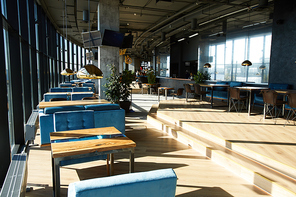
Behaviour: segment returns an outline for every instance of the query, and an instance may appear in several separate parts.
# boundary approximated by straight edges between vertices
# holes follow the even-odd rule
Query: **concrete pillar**
[[[100,0],[98,6],[98,29],[102,34],[103,35],[105,29],[116,31],[119,31],[119,1],[117,0]],[[104,92],[105,88],[102,86],[107,83],[107,82],[106,78],[110,76],[111,72],[108,66],[106,65],[110,64],[114,64],[117,69],[117,73],[119,70],[119,48],[117,47],[105,46],[99,46],[98,49],[98,66],[101,70],[103,73],[104,78],[99,80],[98,91],[100,98],[106,98]]]

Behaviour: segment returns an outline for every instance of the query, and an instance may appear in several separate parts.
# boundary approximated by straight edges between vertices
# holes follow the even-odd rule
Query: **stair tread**
[[[147,114],[150,116],[168,126],[172,129],[186,134],[199,142],[215,151],[220,154],[245,167],[248,169],[261,175],[289,190],[295,193],[296,193],[296,180],[285,175],[264,165],[259,163],[259,162],[252,160],[240,154],[228,149],[209,140],[201,137],[182,128],[182,127],[175,125],[170,122],[156,116],[155,110],[153,110],[154,113]]]

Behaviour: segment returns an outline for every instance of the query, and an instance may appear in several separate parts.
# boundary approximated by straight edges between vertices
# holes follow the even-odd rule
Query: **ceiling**
[[[197,33],[201,36],[207,37],[215,35],[218,36],[227,34],[227,32],[248,29],[250,26],[259,28],[268,25],[272,24],[273,0],[118,0],[120,15],[120,31],[127,34],[130,32],[134,37],[132,49],[128,49],[128,52],[134,55],[140,55],[145,51],[151,51],[157,46],[167,46],[176,41],[182,38],[187,38],[191,35]],[[65,35],[66,38],[83,47],[81,33],[90,30],[97,30],[97,6],[100,0],[36,0],[43,8],[52,22],[60,33]],[[90,6],[90,22],[83,21],[83,11],[88,9]]]

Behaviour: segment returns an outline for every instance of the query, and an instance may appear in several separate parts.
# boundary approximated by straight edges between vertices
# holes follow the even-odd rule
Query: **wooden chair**
[[[208,93],[210,92],[204,91],[202,90],[200,84],[196,84],[195,82],[194,86],[194,90],[196,95],[200,96],[200,100],[202,100],[202,97]]]
[[[176,93],[174,92],[170,94],[173,96],[173,100],[174,98],[174,96],[181,96],[183,93],[184,88],[179,88]]]
[[[270,115],[272,119],[277,118],[281,112],[280,108],[287,102],[282,100],[277,99],[278,94],[276,91],[272,90],[263,90],[260,92],[262,92],[264,104],[263,119],[267,118],[266,117],[266,114]]]
[[[294,119],[295,122],[296,117],[296,93],[289,93],[287,94],[288,100],[288,105],[286,109],[290,110],[289,111],[289,112],[286,119],[287,120],[285,124],[286,125],[291,120],[293,121]],[[294,126],[295,124],[295,123],[294,121]]]
[[[50,102],[55,101],[66,101],[68,99],[64,98],[52,98],[51,97]]]
[[[233,107],[236,111],[237,112],[241,112],[243,105],[244,107],[245,101],[247,105],[247,103],[248,97],[240,94],[240,89],[232,87],[230,87],[229,90],[230,97],[229,108],[229,113]],[[246,108],[247,110],[247,107]]]
[[[195,91],[191,89],[190,85],[188,84],[184,84],[186,95],[186,102],[188,102],[188,94],[193,94],[194,96]]]

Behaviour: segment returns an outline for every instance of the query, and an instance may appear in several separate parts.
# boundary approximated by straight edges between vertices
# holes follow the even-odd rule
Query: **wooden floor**
[[[142,109],[140,105],[132,105],[135,112],[127,114],[126,121],[126,135],[131,139],[135,141],[137,145],[135,152],[135,171],[137,172],[168,168],[173,168],[178,176],[176,195],[180,197],[211,196],[227,197],[234,196],[269,196],[265,192],[242,179],[202,155],[159,130],[153,128],[153,126],[146,123],[146,114]],[[31,147],[28,165],[28,185],[32,190],[25,195],[30,197],[37,196],[52,196],[51,161],[49,147],[40,147],[37,145]],[[106,166],[104,161],[97,161],[86,163],[66,166],[61,168],[61,195],[66,197],[68,184],[76,181],[99,177],[107,176]],[[223,117],[222,112],[217,111],[217,116],[212,112],[205,113],[200,117],[198,117],[202,124],[209,127],[213,127],[220,124],[230,125]],[[124,154],[117,154],[115,157],[115,174],[122,174],[128,172],[128,155]],[[183,117],[190,121],[194,111],[183,111]],[[133,95],[133,99],[140,102],[145,101],[145,105],[147,106],[146,100]],[[208,121],[210,116],[215,116],[220,119]],[[245,138],[238,138],[233,134],[235,140],[245,140]],[[40,139],[38,134],[35,143],[38,144]],[[233,118],[231,126],[236,122],[236,118]],[[243,115],[237,116],[235,113],[235,117],[243,118]],[[247,132],[240,129],[236,132]],[[172,113],[169,109],[166,113]],[[175,113],[180,115],[176,109]],[[166,111],[165,106],[162,110]],[[256,140],[252,138],[250,140]]]
[[[158,114],[162,114],[173,118],[180,121],[184,124],[194,127],[207,132],[212,135],[225,141],[230,142],[233,144],[255,152],[265,157],[270,158],[292,168],[296,169],[296,127],[293,122],[288,123],[284,118],[270,119],[272,118],[263,119],[263,115],[257,112],[261,113],[263,108],[257,108],[253,114],[250,117],[245,110],[240,113],[234,112],[227,112],[228,108],[226,107],[215,107],[211,110],[207,102],[203,102],[204,106],[193,100],[187,104],[184,99],[172,100],[164,102],[161,102],[158,110]],[[221,105],[222,104],[216,101],[216,105]]]

